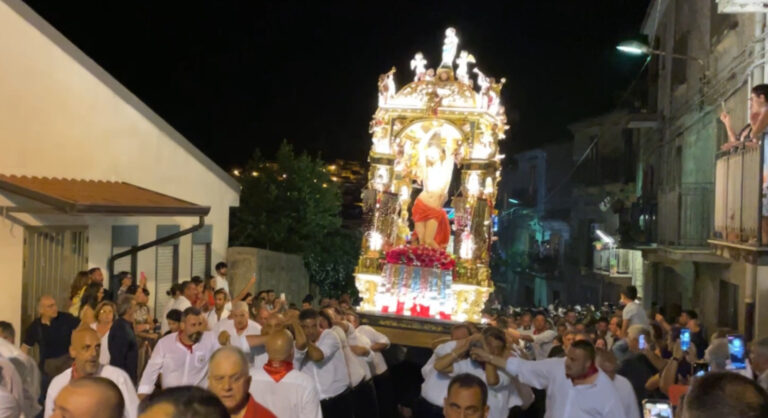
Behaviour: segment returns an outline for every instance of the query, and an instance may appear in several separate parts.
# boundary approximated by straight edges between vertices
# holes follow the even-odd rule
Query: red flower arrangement
[[[436,249],[423,246],[401,246],[390,250],[386,252],[386,262],[389,264],[399,264],[412,266],[439,269],[442,270],[452,270],[456,264],[456,260],[443,249]]]

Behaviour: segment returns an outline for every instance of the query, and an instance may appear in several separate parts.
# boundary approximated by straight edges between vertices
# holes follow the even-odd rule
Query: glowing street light
[[[705,65],[704,61],[696,57],[674,53],[670,54],[660,50],[655,50],[643,43],[638,41],[631,40],[622,42],[616,47],[617,50],[632,55],[658,55],[663,56],[668,55],[674,58],[678,58],[695,61],[703,66]]]
[[[598,235],[602,242],[611,246],[615,245],[615,239],[610,236],[602,231],[600,230],[596,230],[596,234]]]

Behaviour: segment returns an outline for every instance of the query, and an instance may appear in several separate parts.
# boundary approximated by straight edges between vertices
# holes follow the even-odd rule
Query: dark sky
[[[408,65],[415,51],[423,51],[431,66],[439,62],[444,29],[454,25],[460,39],[459,50],[466,49],[477,57],[478,67],[487,75],[507,78],[503,96],[512,124],[505,147],[509,153],[568,138],[567,123],[608,110],[639,73],[643,60],[620,55],[614,48],[620,40],[637,36],[649,0],[555,0],[352,2],[329,1],[224,2],[108,1],[27,1],[37,12],[225,169],[243,163],[256,147],[270,156],[284,137],[298,149],[322,154],[324,159],[343,158],[364,161],[370,146],[368,125],[377,100],[377,76],[396,65],[398,88],[413,78]]]

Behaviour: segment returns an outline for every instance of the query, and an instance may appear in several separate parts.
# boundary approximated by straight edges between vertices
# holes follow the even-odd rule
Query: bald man
[[[80,328],[72,333],[71,342],[69,349],[70,356],[74,359],[73,366],[52,379],[48,389],[45,404],[45,418],[51,417],[54,410],[54,401],[62,390],[72,382],[85,377],[100,377],[110,380],[121,392],[125,407],[124,418],[136,418],[139,401],[133,384],[126,372],[116,367],[99,364],[99,357],[101,346],[101,340],[97,332],[90,328]]]
[[[281,418],[322,418],[319,398],[312,378],[294,368],[293,362],[294,346],[294,339],[288,331],[281,329],[271,334],[266,340],[267,363],[260,367],[251,369],[251,379],[250,392],[254,399]]]
[[[635,392],[629,380],[623,376],[617,374],[618,367],[617,360],[612,351],[604,350],[597,350],[596,355],[596,364],[613,382],[621,402],[626,418],[640,418],[640,412]]]
[[[272,412],[257,402],[249,393],[251,378],[249,374],[249,364],[245,355],[239,348],[232,346],[225,346],[215,351],[210,360],[208,380],[209,390],[215,394],[224,405],[232,418],[276,418]]]
[[[218,338],[221,343],[222,341],[221,333],[226,332],[229,336],[229,343],[241,349],[246,353],[250,353],[251,349],[248,343],[247,336],[252,335],[257,336],[261,334],[262,326],[256,322],[249,319],[249,308],[246,302],[239,301],[232,304],[232,309],[230,315],[230,319],[223,319],[218,322],[214,333]]]
[[[72,381],[63,388],[56,397],[51,417],[56,418],[66,418],[70,417],[85,418],[122,418],[125,414],[125,404],[121,391],[115,383],[105,377],[87,376]],[[136,410],[132,413],[135,417]]]

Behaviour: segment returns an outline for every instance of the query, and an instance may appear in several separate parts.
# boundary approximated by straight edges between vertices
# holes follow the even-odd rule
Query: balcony
[[[768,217],[760,216],[763,211],[761,197],[766,189],[765,175],[768,171],[761,167],[765,147],[751,143],[747,143],[726,151],[719,152],[716,157],[714,225],[712,244],[728,244],[735,246],[759,247],[766,245],[766,234],[761,232],[763,222],[768,226]]]
[[[599,250],[595,249],[593,253],[593,272],[608,275],[612,277],[633,277],[633,262],[632,258],[639,254],[641,259],[640,251],[625,249],[603,249]]]

